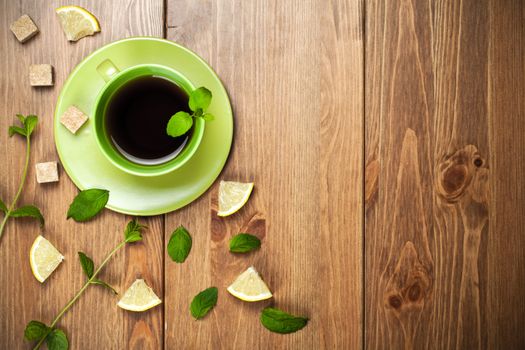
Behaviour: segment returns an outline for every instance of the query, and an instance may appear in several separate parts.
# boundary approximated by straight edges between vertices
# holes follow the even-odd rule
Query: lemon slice
[[[147,285],[143,279],[137,279],[125,292],[123,296],[117,304],[120,308],[131,311],[140,312],[145,311],[158,305],[162,302],[161,301],[151,288]]]
[[[245,183],[229,181],[221,181],[219,187],[219,206],[217,216],[227,216],[231,215],[236,212],[243,207],[248,200],[254,187],[254,183]]]
[[[240,275],[237,278],[227,289],[229,293],[238,298],[244,301],[254,302],[268,299],[272,297],[272,293],[267,286],[253,266],[251,266],[245,271]]]
[[[46,239],[40,235],[35,240],[30,250],[30,264],[33,274],[38,281],[42,283],[47,279],[58,266],[64,258],[60,252]]]
[[[100,32],[100,27],[98,21],[90,12],[83,8],[78,6],[64,6],[56,9],[56,12],[59,18],[60,22],[68,40],[71,41],[76,41],[86,36],[91,35],[97,32]]]

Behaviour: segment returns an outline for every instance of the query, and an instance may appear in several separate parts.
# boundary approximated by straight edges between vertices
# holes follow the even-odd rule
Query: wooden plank
[[[487,311],[484,316],[485,322],[490,324],[484,335],[490,348],[501,348],[516,349],[525,347],[525,333],[523,329],[525,310],[525,301],[523,297],[525,288],[525,236],[522,231],[525,226],[525,187],[522,182],[525,175],[525,127],[523,123],[525,116],[525,3],[519,0],[505,1],[491,0],[489,21],[491,25],[489,44],[488,99],[491,157],[489,167],[492,173],[490,180],[491,198],[487,251],[487,259],[485,266],[487,277],[486,293]]]
[[[221,179],[255,181],[255,190],[246,207],[232,217],[221,219],[216,216],[216,187],[186,208],[166,217],[166,244],[172,230],[182,223],[193,233],[194,248],[187,261],[180,266],[166,258],[166,348],[255,349],[284,348],[288,349],[355,348],[361,347],[361,280],[363,104],[362,74],[363,70],[361,18],[362,3],[358,1],[203,1],[169,0],[167,6],[168,37],[194,50],[209,62],[219,75],[229,91],[235,115],[235,137],[233,149]],[[274,305],[294,313],[308,315],[312,320],[303,331],[284,336],[268,332],[259,322],[259,312],[268,302],[249,304],[235,299],[226,292],[227,285],[251,263],[257,268],[275,293]],[[196,322],[191,319],[188,309],[192,297],[201,290],[214,284],[220,289],[218,305],[206,319]],[[262,249],[246,256],[234,256],[228,253],[228,241],[231,236],[242,231],[252,232],[262,238]]]
[[[64,3],[60,1],[13,1],[1,0],[0,5],[0,45],[2,49],[0,84],[0,112],[1,182],[0,189],[2,199],[10,201],[18,186],[23,160],[24,143],[20,137],[7,138],[7,128],[15,121],[14,113],[37,114],[41,119],[35,135],[27,184],[20,203],[33,203],[41,208],[46,218],[45,235],[67,258],[56,272],[42,285],[33,278],[27,257],[31,244],[39,232],[37,224],[29,220],[9,221],[0,245],[0,347],[6,349],[28,348],[23,339],[23,331],[27,322],[33,319],[49,322],[82,285],[84,280],[76,251],[83,250],[98,264],[120,239],[128,217],[107,211],[91,223],[79,224],[66,220],[67,209],[77,190],[61,168],[59,183],[42,185],[36,183],[34,166],[36,162],[58,160],[53,140],[52,125],[53,113],[57,96],[66,77],[81,59],[97,48],[111,41],[133,35],[146,35],[163,36],[163,4],[162,0],[79,1],[75,4],[88,8],[100,20],[102,32],[93,37],[86,38],[76,43],[68,43],[57,21],[54,9]],[[71,349],[114,349],[118,348],[157,349],[162,345],[163,313],[161,307],[139,316],[116,308],[117,298],[101,288],[91,287],[58,324],[68,333]],[[144,277],[161,296],[163,287],[163,218],[141,219],[150,227],[144,242],[116,255],[101,276],[122,292],[138,276]],[[51,88],[30,88],[28,81],[28,66],[33,63],[51,63],[55,69],[55,86]],[[30,41],[22,45],[16,41],[8,25],[24,13],[29,14],[40,28],[40,33]]]
[[[366,177],[365,322],[365,347],[370,348],[432,348],[445,349],[518,348],[524,344],[519,328],[523,305],[520,282],[523,278],[523,240],[517,230],[523,222],[523,190],[516,192],[523,170],[523,160],[516,162],[508,153],[509,141],[516,150],[523,148],[522,126],[518,121],[523,112],[523,5],[513,2],[463,0],[427,2],[403,0],[379,1],[367,3],[365,145]],[[512,93],[507,91],[511,79],[514,85]],[[500,181],[510,173],[509,183]],[[508,233],[504,243],[500,241],[503,233]]]
[[[320,334],[322,347],[328,349],[362,349],[363,291],[363,235],[364,229],[363,206],[363,180],[364,176],[363,161],[364,135],[364,87],[363,83],[364,59],[363,19],[364,1],[343,1],[320,1],[321,35],[321,69],[320,176],[319,181],[320,205],[320,233],[321,239],[318,278],[324,285],[325,290],[319,293],[318,311],[321,315],[319,325],[322,330]]]

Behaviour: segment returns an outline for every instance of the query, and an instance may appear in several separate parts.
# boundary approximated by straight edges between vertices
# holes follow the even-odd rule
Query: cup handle
[[[107,59],[105,60],[99,64],[96,69],[100,76],[107,82],[112,79],[114,75],[116,75],[119,71],[119,70],[114,64],[111,60]]]

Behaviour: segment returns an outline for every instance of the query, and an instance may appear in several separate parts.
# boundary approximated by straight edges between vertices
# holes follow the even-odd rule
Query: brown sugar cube
[[[38,33],[39,31],[36,25],[28,15],[23,15],[13,23],[11,24],[10,28],[18,40],[22,43],[26,42]]]
[[[68,130],[74,134],[78,131],[83,124],[88,120],[87,116],[75,106],[71,106],[61,115],[60,121]]]
[[[56,182],[59,180],[57,162],[47,162],[43,163],[36,163],[36,175],[38,183],[43,183]]]
[[[38,64],[34,65],[30,65],[29,74],[30,82],[31,86],[53,86],[53,67],[48,64]]]

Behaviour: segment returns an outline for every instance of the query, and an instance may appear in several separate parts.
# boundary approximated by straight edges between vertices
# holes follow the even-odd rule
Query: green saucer
[[[107,208],[125,214],[146,216],[162,214],[181,208],[196,199],[210,187],[221,171],[227,159],[231,147],[233,132],[233,120],[231,107],[227,93],[217,76],[205,61],[189,50],[171,41],[155,38],[139,37],[116,41],[101,48],[90,55],[79,64],[66,81],[58,99],[55,111],[54,124],[55,143],[62,165],[73,182],[81,189],[102,188],[111,191]],[[107,160],[97,145],[90,120],[74,135],[60,123],[59,118],[70,105],[75,105],[89,116],[92,112],[94,101],[105,82],[96,72],[96,67],[106,59],[110,59],[121,70],[138,64],[151,63],[167,66],[177,71],[188,79],[195,86],[204,86],[212,91],[213,97],[209,110],[217,119],[207,123],[201,144],[190,160],[181,167],[170,173],[155,177],[139,177],[122,171]]]

